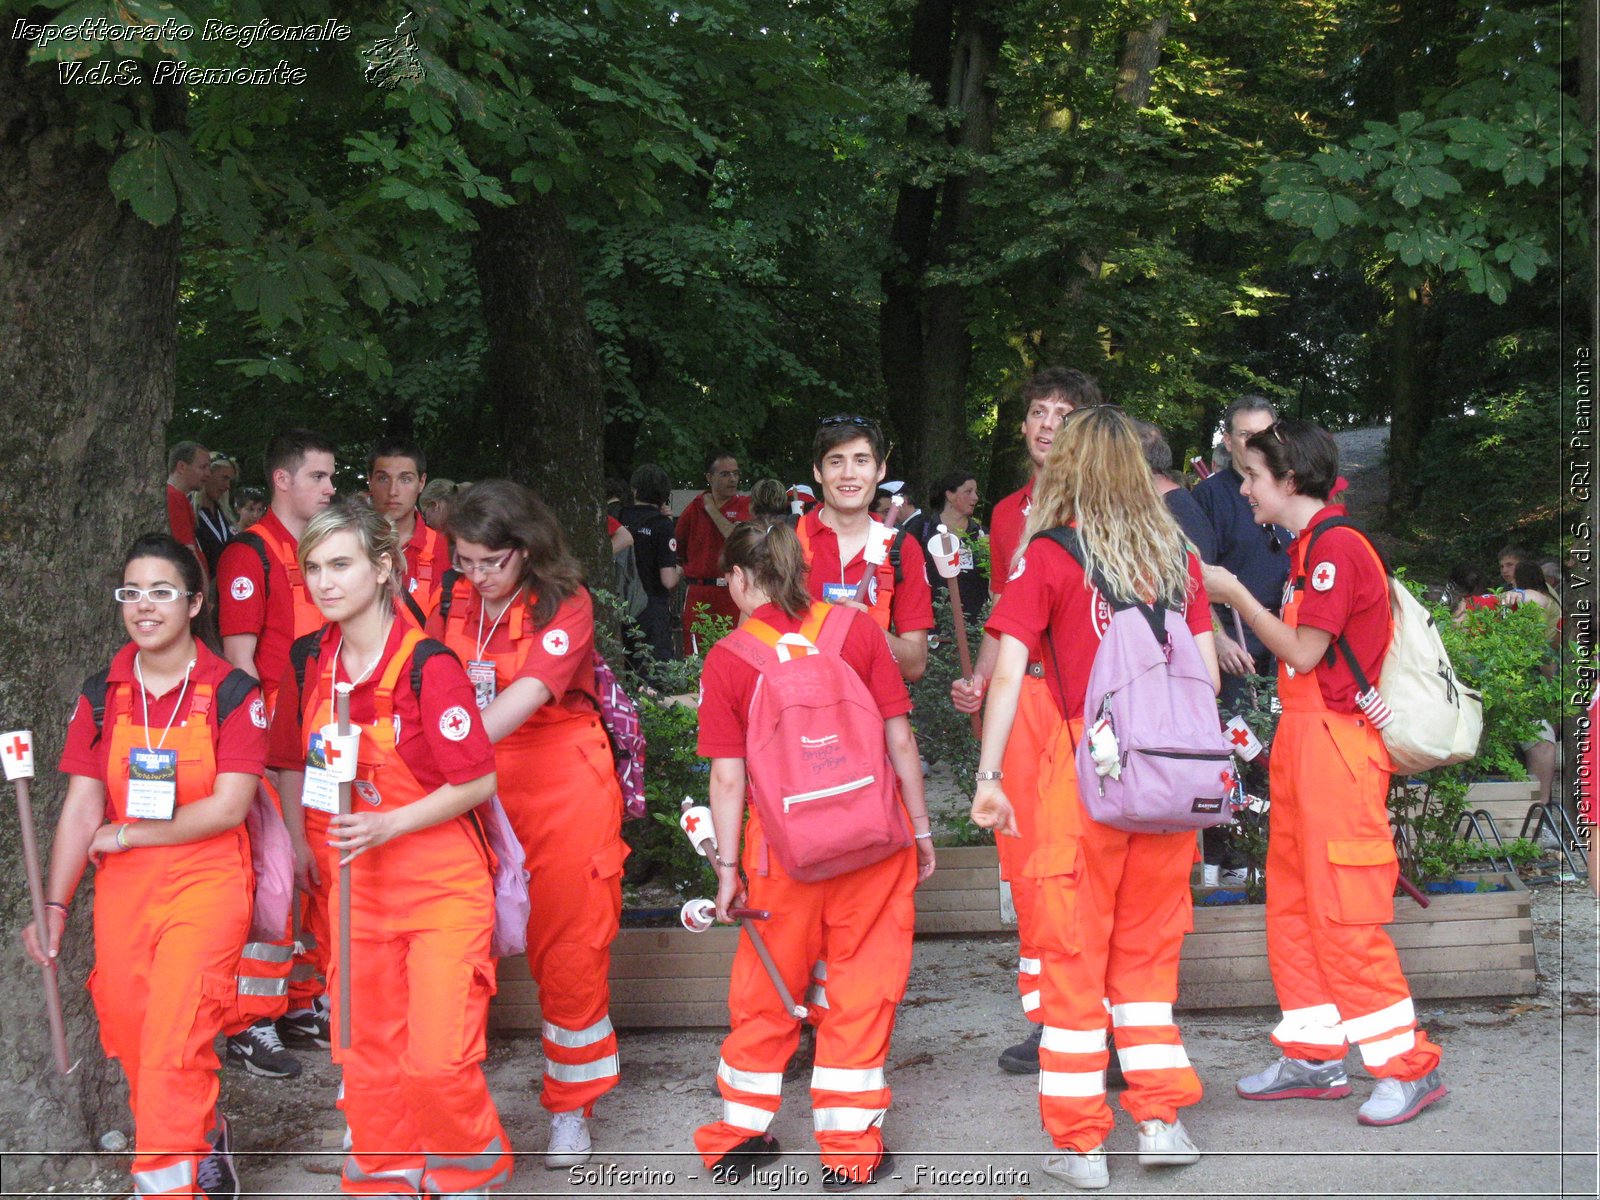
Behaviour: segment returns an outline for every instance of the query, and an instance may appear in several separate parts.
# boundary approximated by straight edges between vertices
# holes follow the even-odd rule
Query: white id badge
[[[302,806],[332,815],[337,815],[339,808],[339,783],[334,773],[327,768],[324,747],[324,741],[320,732],[313,732],[309,738],[301,800]]]
[[[175,813],[177,761],[177,752],[173,750],[148,750],[135,748],[129,751],[129,776],[126,806],[127,816],[141,819],[170,820]]]
[[[496,698],[497,692],[494,661],[485,660],[470,660],[467,664],[467,674],[474,687],[477,707],[481,712]]]
[[[959,555],[959,567],[962,572],[970,571],[974,568],[975,562],[973,552],[970,547],[963,547]]]

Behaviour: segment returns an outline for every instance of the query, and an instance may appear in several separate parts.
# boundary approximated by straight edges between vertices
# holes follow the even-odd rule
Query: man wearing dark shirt
[[[1251,504],[1241,493],[1242,478],[1232,463],[1240,461],[1247,437],[1271,427],[1277,421],[1275,407],[1262,396],[1246,395],[1231,402],[1224,415],[1223,442],[1231,457],[1230,464],[1200,482],[1191,494],[1210,524],[1213,542],[1209,555],[1203,546],[1200,551],[1203,561],[1225,567],[1244,584],[1254,598],[1275,615],[1279,612],[1288,571],[1287,547],[1294,535],[1281,527],[1256,525]],[[1221,702],[1224,711],[1235,706],[1244,693],[1243,677],[1250,674],[1269,675],[1275,670],[1273,657],[1247,627],[1244,631],[1245,644],[1241,647],[1235,638],[1236,627],[1228,608],[1213,605],[1218,621],[1216,646],[1223,675]]]
[[[1173,463],[1170,445],[1159,427],[1145,422],[1137,422],[1146,463],[1150,468],[1158,494],[1203,562],[1215,561],[1215,539],[1208,519],[1187,489],[1172,479],[1170,473]]]
[[[662,467],[646,463],[635,471],[631,481],[634,504],[620,509],[619,520],[632,533],[636,568],[648,600],[637,622],[657,661],[665,662],[675,658],[668,598],[681,577],[673,519],[667,515],[664,507],[670,499],[671,481]]]

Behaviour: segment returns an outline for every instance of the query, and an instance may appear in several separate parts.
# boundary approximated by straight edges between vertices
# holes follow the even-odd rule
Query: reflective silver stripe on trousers
[[[1106,1032],[1104,1027],[1092,1030],[1082,1030],[1054,1027],[1046,1025],[1042,1031],[1040,1046],[1044,1050],[1057,1053],[1080,1054],[1095,1053],[1106,1049]]]
[[[859,1092],[882,1089],[887,1086],[883,1068],[879,1067],[867,1069],[849,1069],[814,1066],[810,1085],[812,1089],[846,1092]]]
[[[241,952],[242,958],[264,962],[283,963],[291,961],[294,954],[294,944],[280,945],[269,943],[252,942],[245,944]]]
[[[1021,993],[1020,1000],[1025,1013],[1037,1010],[1041,1004],[1041,993],[1037,990]]]
[[[472,1197],[487,1196],[489,1188],[495,1187],[509,1179],[509,1171],[503,1171],[478,1188],[463,1192],[451,1192],[442,1187],[434,1173],[438,1170],[448,1168],[472,1171],[486,1171],[493,1167],[505,1153],[504,1144],[497,1134],[482,1152],[471,1156],[457,1157],[429,1154],[425,1156],[425,1166],[421,1187],[430,1195],[441,1197]]]
[[[1344,1045],[1345,1035],[1340,1026],[1340,1017],[1336,1007],[1330,1003],[1291,1010],[1284,1010],[1280,1022],[1273,1031],[1272,1036],[1278,1042],[1305,1042],[1317,1045]]]
[[[783,1077],[782,1072],[765,1072],[747,1071],[730,1066],[725,1060],[719,1060],[716,1076],[739,1091],[763,1095],[781,1096]]]
[[[1408,1030],[1400,1034],[1385,1038],[1358,1043],[1364,1064],[1369,1068],[1377,1068],[1382,1066],[1395,1056],[1406,1053],[1413,1049],[1416,1043],[1416,1031]]]
[[[818,983],[810,987],[806,994],[806,1003],[810,1006],[828,1010],[829,1005],[824,987]]]
[[[237,976],[238,995],[247,996],[286,996],[288,981],[285,977],[275,979],[252,976]]]
[[[815,1132],[862,1132],[869,1128],[881,1125],[886,1113],[885,1109],[841,1107],[815,1107],[813,1114],[813,1123]]]
[[[580,1048],[599,1042],[614,1032],[608,1015],[583,1030],[572,1030],[544,1021],[542,1028],[542,1035],[544,1039],[564,1048]]]
[[[414,1190],[420,1189],[422,1181],[422,1168],[410,1168],[376,1171],[370,1174],[363,1171],[359,1166],[356,1157],[352,1153],[344,1161],[344,1176],[354,1182],[378,1182],[386,1180],[398,1180],[407,1184]]]
[[[1113,1024],[1120,1027],[1172,1025],[1172,1004],[1165,1002],[1131,1002],[1114,1005],[1111,1012]]]
[[[811,973],[812,978],[819,981],[825,981],[828,977],[828,971],[826,962],[822,960],[817,960],[813,965]]]
[[[1041,961],[1037,958],[1019,957],[1017,970],[1019,974],[1027,974],[1038,975],[1041,970]]]
[[[1413,1002],[1409,996],[1375,1013],[1344,1019],[1342,1031],[1350,1042],[1359,1042],[1415,1025],[1415,1014]]]
[[[136,1195],[142,1196],[157,1195],[183,1188],[192,1190],[194,1182],[194,1163],[186,1159],[167,1167],[134,1172],[132,1176]]]
[[[1105,1091],[1103,1071],[1079,1072],[1058,1072],[1041,1070],[1039,1080],[1039,1092],[1046,1097],[1073,1098],[1086,1098],[1103,1095]]]
[[[759,1133],[766,1132],[775,1114],[771,1111],[755,1106],[728,1100],[723,1101],[723,1121],[729,1125]]]
[[[1124,1048],[1119,1047],[1117,1051],[1120,1065],[1124,1071],[1172,1069],[1188,1067],[1191,1063],[1182,1044],[1146,1044]]]
[[[619,1056],[610,1055],[593,1062],[581,1064],[567,1064],[546,1060],[545,1073],[550,1079],[565,1083],[580,1083],[598,1080],[619,1075]]]

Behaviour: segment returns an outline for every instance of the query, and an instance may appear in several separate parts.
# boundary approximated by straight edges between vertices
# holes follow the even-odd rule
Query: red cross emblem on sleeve
[[[457,731],[461,729],[462,725],[462,721],[460,715],[453,715],[448,723],[449,727],[452,731]]]
[[[1326,561],[1317,565],[1312,574],[1311,579],[1313,588],[1320,592],[1327,592],[1333,587],[1336,576],[1336,568],[1332,563]]]

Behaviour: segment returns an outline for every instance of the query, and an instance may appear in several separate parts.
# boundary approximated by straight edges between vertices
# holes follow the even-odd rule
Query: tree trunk
[[[1427,384],[1433,357],[1426,346],[1422,328],[1425,312],[1426,285],[1409,285],[1395,278],[1392,285],[1393,298],[1392,321],[1388,342],[1388,363],[1391,428],[1389,446],[1389,493],[1387,522],[1396,528],[1414,509],[1419,496],[1418,469],[1421,442],[1432,422],[1435,390]]]
[[[1119,100],[1135,111],[1145,106],[1153,86],[1153,72],[1159,62],[1161,46],[1170,24],[1170,16],[1164,15],[1157,18],[1144,28],[1132,31],[1126,37],[1123,56],[1120,62],[1115,93]]]
[[[534,488],[558,519],[593,585],[611,587],[611,557],[604,533],[602,452],[604,429],[601,377],[576,261],[562,212],[553,199],[535,194],[506,209],[480,205],[474,212],[481,226],[473,241],[473,261],[479,282],[488,343],[483,365],[490,401],[498,417],[501,448],[509,477]]]
[[[113,199],[106,177],[115,155],[79,139],[92,90],[58,86],[53,64],[28,65],[23,40],[0,44],[0,307],[6,329],[0,343],[0,501],[5,520],[0,543],[0,729],[31,728],[35,735],[34,820],[46,856],[65,785],[51,768],[61,750],[66,723],[83,678],[103,666],[122,639],[110,593],[126,548],[140,532],[165,528],[163,432],[175,399],[178,222],[154,229]],[[130,1129],[120,1071],[104,1058],[84,982],[91,962],[92,870],[80,886],[58,967],[71,1055],[83,1062],[67,1080],[54,1075],[37,971],[20,951],[19,930],[29,917],[17,822],[0,819],[0,869],[6,881],[0,944],[8,983],[0,998],[0,1149],[69,1152],[89,1149],[108,1128]],[[7,1156],[4,1182],[8,1191],[50,1184],[69,1192],[101,1164],[90,1158]],[[182,90],[167,89],[153,95],[152,120],[157,131],[182,124]]]

